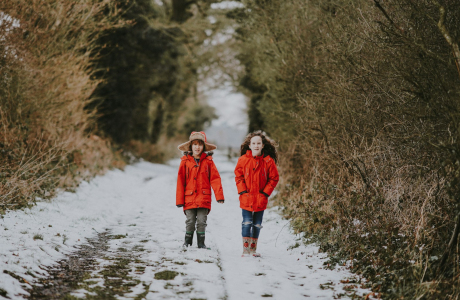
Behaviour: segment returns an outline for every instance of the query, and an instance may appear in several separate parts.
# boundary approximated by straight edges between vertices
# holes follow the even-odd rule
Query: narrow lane
[[[317,247],[303,245],[302,240],[291,233],[287,221],[282,219],[275,207],[266,211],[259,243],[260,258],[242,258],[241,223],[241,213],[233,177],[234,162],[217,153],[214,159],[222,177],[226,203],[221,205],[214,201],[208,220],[206,243],[210,250],[197,249],[195,236],[194,245],[186,249],[182,248],[184,235],[185,217],[181,209],[175,208],[175,189],[178,160],[170,162],[170,166],[142,162],[126,168],[124,172],[115,170],[80,186],[75,193],[64,193],[49,203],[42,203],[31,209],[6,214],[2,222],[0,255],[3,271],[0,275],[0,290],[4,291],[0,297],[42,299],[80,298],[89,299],[258,299],[270,297],[274,299],[330,299],[356,293],[361,296],[365,291],[356,284],[350,285],[346,293],[340,279],[355,277],[345,270],[326,270],[322,268],[325,255],[317,253]],[[38,231],[41,238],[36,239]]]

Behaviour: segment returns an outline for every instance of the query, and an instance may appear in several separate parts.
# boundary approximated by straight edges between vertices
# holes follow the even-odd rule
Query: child
[[[267,206],[268,198],[275,188],[279,180],[279,176],[276,165],[277,159],[277,154],[274,142],[269,139],[263,131],[256,131],[247,135],[241,147],[241,156],[238,161],[235,171],[235,179],[239,195],[240,205],[242,212],[243,219],[242,226],[243,248],[243,257],[251,255],[259,257],[260,255],[256,250],[264,212]]]
[[[212,152],[203,152],[213,150],[218,148],[214,145],[206,142],[206,136],[204,132],[192,132],[189,138],[189,141],[178,146],[178,149],[184,152],[179,169],[177,182],[176,203],[176,207],[183,207],[186,218],[186,230],[184,246],[191,246],[196,222],[198,248],[206,248],[205,243],[205,232],[207,217],[211,208],[211,186],[214,191],[218,203],[224,203],[224,198],[220,175],[212,159]]]

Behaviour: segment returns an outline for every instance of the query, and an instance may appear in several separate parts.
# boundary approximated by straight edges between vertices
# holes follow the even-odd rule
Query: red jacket
[[[264,157],[262,156],[253,157],[252,153],[249,149],[245,155],[241,156],[238,161],[235,171],[235,179],[237,187],[239,193],[246,191],[248,192],[240,195],[240,207],[243,209],[256,212],[265,210],[268,202],[268,197],[261,192],[263,192],[269,196],[271,195],[279,180],[279,174],[274,160],[269,156]]]
[[[199,164],[197,164],[192,155],[185,155],[181,158],[181,162],[178,173],[176,197],[176,205],[184,205],[184,211],[189,209],[198,208],[206,208],[211,209],[211,186],[214,191],[217,200],[224,200],[223,190],[220,176],[214,163],[211,156],[203,152],[201,156]]]

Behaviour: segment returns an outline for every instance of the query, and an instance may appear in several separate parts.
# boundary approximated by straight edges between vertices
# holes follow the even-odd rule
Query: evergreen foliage
[[[199,101],[184,101],[189,97],[194,97],[197,79],[197,68],[206,61],[196,59],[196,53],[204,40],[200,36],[206,22],[201,21],[201,15],[197,15],[186,24],[182,25],[193,15],[189,10],[192,3],[177,6],[175,1],[163,1],[163,6],[155,5],[152,1],[138,0],[131,1],[117,0],[115,5],[119,11],[118,18],[113,20],[114,25],[122,19],[124,25],[110,28],[98,39],[94,57],[94,78],[101,81],[93,95],[93,107],[97,107],[99,115],[98,122],[100,130],[109,136],[116,144],[125,145],[132,142],[156,145],[163,136],[162,142],[178,136],[187,135],[193,130],[201,129],[215,117],[211,108],[206,104]],[[206,6],[200,2],[195,5]],[[183,17],[176,21],[178,15]],[[179,8],[183,12],[176,12]],[[134,152],[139,151],[131,148]]]
[[[185,73],[189,71],[181,62],[180,56],[186,53],[183,45],[184,33],[179,27],[166,27],[153,22],[159,16],[150,1],[130,1],[119,0],[117,6],[122,12],[122,18],[128,23],[124,26],[112,28],[106,31],[97,42],[99,46],[96,50],[99,55],[95,60],[95,77],[103,80],[93,95],[96,99],[100,99],[98,107],[100,128],[110,136],[116,143],[123,144],[134,139],[153,143],[157,142],[164,127],[174,127],[174,112],[178,111],[190,88],[191,80]],[[174,130],[166,130],[169,136],[174,135]]]

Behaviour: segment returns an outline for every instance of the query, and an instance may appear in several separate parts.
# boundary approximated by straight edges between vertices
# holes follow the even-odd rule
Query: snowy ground
[[[66,270],[59,270],[59,261],[79,260],[81,255],[92,256],[90,267],[73,282],[71,295],[79,298],[98,299],[105,298],[109,293],[115,299],[254,299],[269,297],[276,299],[335,299],[354,291],[361,296],[370,292],[359,288],[359,284],[342,284],[341,280],[345,281],[355,277],[344,269],[327,270],[322,268],[326,257],[313,245],[301,245],[300,237],[292,234],[286,220],[282,219],[275,208],[268,209],[265,215],[258,249],[262,258],[242,258],[241,223],[241,216],[233,174],[234,162],[229,162],[226,157],[217,153],[214,159],[221,174],[226,202],[221,205],[214,201],[208,220],[206,243],[210,250],[196,249],[196,237],[193,246],[187,249],[181,247],[184,237],[185,217],[181,209],[175,208],[175,191],[178,160],[172,161],[169,166],[142,162],[127,167],[125,171],[115,170],[80,186],[75,193],[63,193],[49,203],[41,202],[31,209],[8,212],[0,221],[0,287],[0,298],[22,299],[28,297],[33,287],[45,288],[51,265],[64,277]],[[104,236],[109,237],[102,248],[98,249],[90,239],[97,239]]]

